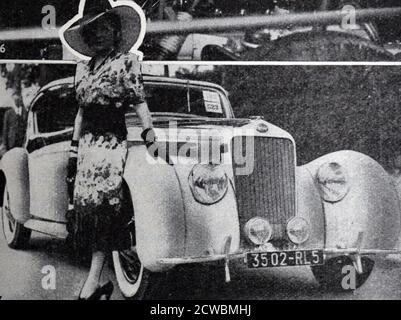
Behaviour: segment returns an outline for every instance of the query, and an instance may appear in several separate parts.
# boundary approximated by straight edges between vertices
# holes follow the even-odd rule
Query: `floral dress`
[[[92,62],[80,62],[77,66],[75,81],[76,94],[79,105],[83,108],[83,115],[82,134],[79,142],[78,153],[78,166],[74,189],[74,201],[75,219],[73,231],[77,246],[89,247],[93,250],[113,250],[121,241],[114,236],[121,234],[121,228],[127,221],[122,212],[123,198],[122,177],[127,154],[127,130],[125,124],[125,112],[129,106],[139,104],[145,101],[140,65],[136,56],[126,53],[116,55],[110,54],[96,69],[92,69]]]

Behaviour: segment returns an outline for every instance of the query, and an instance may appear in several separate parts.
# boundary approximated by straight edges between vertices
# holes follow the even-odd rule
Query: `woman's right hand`
[[[77,157],[70,157],[68,161],[67,170],[67,175],[66,179],[68,196],[69,202],[72,206],[73,202],[74,196],[74,191],[75,179],[77,171]]]
[[[77,172],[77,161],[78,145],[78,141],[74,140],[72,140],[70,150],[70,156],[68,160],[67,169],[67,175],[66,180],[68,193],[69,201],[70,204],[73,204],[73,199],[74,189],[75,179]]]
[[[77,171],[77,157],[70,157],[68,161],[67,168],[67,182],[75,179],[75,178]]]

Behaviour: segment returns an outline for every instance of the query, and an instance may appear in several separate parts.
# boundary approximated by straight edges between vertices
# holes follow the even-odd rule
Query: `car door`
[[[31,215],[37,218],[59,222],[64,222],[66,213],[68,206],[68,199],[67,188],[65,180],[69,148],[77,106],[73,93],[73,89],[71,85],[60,85],[49,89],[39,96],[35,101],[32,107],[31,117],[30,121],[33,126],[27,130],[32,130],[27,145],[29,164],[30,194],[31,194],[30,209]]]

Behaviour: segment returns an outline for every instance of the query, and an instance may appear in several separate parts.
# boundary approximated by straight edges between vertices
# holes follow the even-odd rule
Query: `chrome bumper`
[[[219,254],[213,253],[213,250],[209,250],[210,254],[206,256],[190,257],[165,258],[157,260],[158,263],[172,266],[181,264],[204,263],[219,261],[225,261],[225,278],[226,282],[231,282],[229,263],[232,260],[243,259],[244,263],[247,263],[247,254],[266,252],[278,252],[286,250],[278,250],[274,247],[260,247],[254,250],[249,250],[238,252],[230,253],[232,237],[229,236],[224,240],[223,253]],[[362,274],[363,272],[363,267],[361,257],[369,255],[384,255],[397,254],[401,253],[401,249],[361,249],[364,236],[363,232],[360,232],[357,240],[353,248],[301,248],[298,250],[323,250],[324,260],[331,256],[337,256],[346,255],[350,257],[357,273]],[[294,251],[295,249],[286,251]]]
[[[264,252],[260,250],[253,250],[251,251],[246,251],[234,253],[222,254],[215,254],[207,256],[190,257],[186,257],[164,258],[157,260],[158,263],[165,265],[175,265],[184,264],[201,263],[214,262],[224,260],[233,260],[244,259],[244,263],[246,260],[247,254],[252,253]],[[358,255],[362,256],[373,255],[382,255],[397,254],[401,253],[401,250],[397,249],[362,249],[354,248],[344,249],[332,248],[320,249],[314,248],[312,249],[301,249],[304,250],[322,250],[326,258],[331,255]]]
[[[219,254],[212,254],[208,256],[190,257],[165,258],[157,260],[158,263],[171,266],[186,264],[201,263],[206,263],[218,261],[224,261],[225,265],[224,267],[225,273],[225,282],[230,282],[231,278],[229,264],[231,260],[243,259],[245,265],[247,262],[247,255],[250,253],[256,253],[265,252],[262,250],[253,250],[251,251],[247,251],[235,253]],[[347,249],[329,248],[324,249],[309,249],[311,250],[322,250],[324,255],[324,261],[331,255],[334,256],[345,255],[349,256],[352,260],[354,266],[357,273],[361,274],[364,272],[361,257],[368,255],[384,255],[397,254],[401,253],[401,250],[395,249],[367,249],[351,248]],[[278,250],[269,250],[272,252],[281,252]],[[301,249],[304,250],[310,250],[308,249]]]

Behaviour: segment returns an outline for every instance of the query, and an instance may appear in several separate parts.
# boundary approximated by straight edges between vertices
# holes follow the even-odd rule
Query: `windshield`
[[[191,122],[199,120],[199,118],[214,118],[214,121],[219,121],[219,119],[232,118],[231,108],[228,100],[224,93],[213,88],[196,86],[193,85],[153,83],[145,82],[145,87],[146,99],[151,113],[154,120],[163,121],[169,121],[177,119],[188,118]],[[78,106],[73,89],[72,87],[64,87],[61,89],[53,89],[48,91],[37,98],[32,107],[36,116],[37,130],[41,133],[49,133],[61,131],[69,128],[73,126]],[[139,120],[133,108],[132,112],[127,112],[128,124],[136,124]]]
[[[230,117],[229,111],[229,107],[227,99],[222,93],[213,88],[185,85],[145,83],[146,100],[148,104],[150,112],[157,116],[176,117],[199,117],[222,118]],[[130,113],[130,115],[135,116],[135,113]]]

